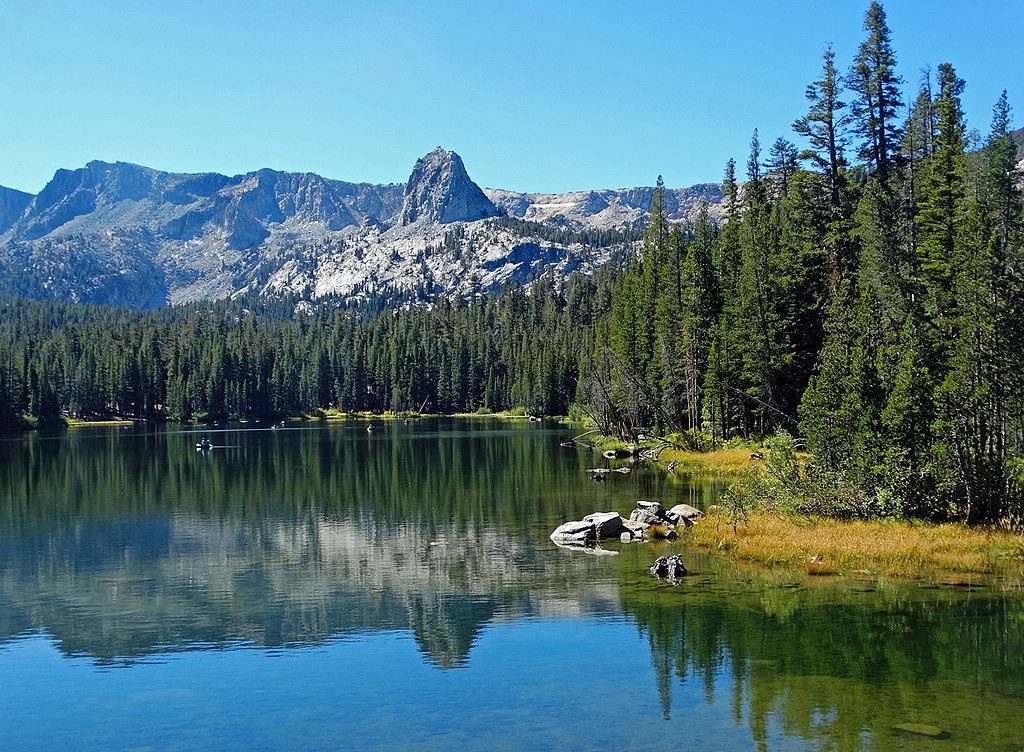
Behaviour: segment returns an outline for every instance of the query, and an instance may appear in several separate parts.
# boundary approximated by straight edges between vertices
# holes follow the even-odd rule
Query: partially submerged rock
[[[686,575],[687,571],[683,563],[681,555],[673,555],[660,557],[653,562],[649,568],[650,572],[657,577],[664,579],[675,579]]]
[[[570,521],[563,524],[556,528],[550,536],[551,540],[557,543],[584,545],[592,543],[596,540],[596,531],[593,523],[582,521]]]
[[[624,531],[620,534],[620,539],[624,542],[640,542],[648,539],[648,533],[649,525],[631,520],[623,520]],[[628,535],[628,541],[623,537]]]
[[[596,512],[583,518],[583,522],[593,525],[597,538],[614,538],[619,537],[624,527],[624,521],[617,512]]]
[[[661,513],[664,509],[663,505],[659,502],[654,501],[638,500],[635,505],[636,509],[640,510],[644,510]]]

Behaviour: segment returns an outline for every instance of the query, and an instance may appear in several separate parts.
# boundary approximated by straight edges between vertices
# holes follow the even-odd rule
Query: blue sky
[[[263,167],[312,171],[339,179],[404,182],[415,159],[437,144],[461,153],[473,178],[482,185],[534,192],[651,184],[660,172],[671,187],[718,179],[729,156],[743,161],[751,131],[758,126],[765,144],[790,133],[790,124],[804,109],[804,86],[818,74],[822,49],[831,41],[845,69],[860,39],[865,0],[770,2],[709,1],[639,2],[345,2],[341,0],[185,2],[46,0],[0,0],[0,184],[36,192],[59,167],[77,167],[92,159],[131,161],[173,171],[215,171],[233,174]],[[1024,27],[1024,1],[966,2],[891,0],[886,5],[908,93],[915,88],[922,67],[949,60],[967,82],[964,100],[970,126],[985,133],[998,92],[1007,88],[1019,122],[1024,122],[1024,62],[1019,43]]]

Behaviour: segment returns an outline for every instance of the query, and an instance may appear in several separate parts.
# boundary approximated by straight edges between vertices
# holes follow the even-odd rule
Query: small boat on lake
[[[208,439],[204,437],[201,441],[196,443],[196,447],[197,451],[203,452],[208,451],[213,448],[212,444]]]

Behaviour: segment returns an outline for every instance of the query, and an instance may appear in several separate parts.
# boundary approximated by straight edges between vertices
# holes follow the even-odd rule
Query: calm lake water
[[[714,484],[637,472],[597,485],[582,471],[604,461],[588,452],[559,446],[571,430],[527,423],[439,420],[410,425],[346,423],[204,433],[223,448],[197,454],[195,432],[110,428],[77,429],[64,436],[0,441],[0,750],[662,750],[1024,750],[1024,593],[1006,582],[968,588],[933,579],[905,584],[807,577],[789,571],[762,572],[687,551],[684,544],[610,546],[601,554],[555,548],[547,536],[558,523],[600,509],[627,513],[638,498],[707,505],[721,492]],[[679,550],[694,574],[677,587],[655,581],[645,569],[657,554]],[[903,723],[933,725],[948,738],[935,739],[898,730]]]

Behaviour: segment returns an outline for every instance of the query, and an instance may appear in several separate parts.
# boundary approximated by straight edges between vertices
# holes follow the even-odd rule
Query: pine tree
[[[865,16],[864,29],[868,36],[860,45],[848,78],[849,87],[856,95],[852,103],[852,115],[856,130],[863,140],[860,155],[877,175],[883,190],[889,191],[893,168],[893,157],[900,140],[900,130],[897,123],[898,112],[902,102],[900,91],[902,81],[896,73],[896,59],[884,9],[876,0],[870,6]]]
[[[697,430],[702,426],[704,411],[704,388],[707,380],[715,323],[721,309],[718,281],[715,275],[713,259],[717,233],[705,206],[702,206],[694,229],[694,238],[687,246],[681,270],[681,290],[679,335],[686,408],[686,429]]]
[[[875,485],[874,468],[878,465],[881,452],[879,435],[881,403],[876,360],[877,349],[872,341],[877,302],[873,299],[870,290],[857,291],[849,281],[844,281],[832,300],[826,320],[826,337],[817,371],[811,379],[800,406],[801,429],[807,436],[809,448],[822,469],[871,492]]]
[[[920,209],[917,216],[917,255],[924,280],[931,290],[936,315],[941,323],[951,316],[953,276],[957,263],[956,250],[957,217],[959,207],[964,198],[965,129],[960,100],[964,85],[950,64],[941,64],[939,68],[939,94],[935,105],[937,126],[932,154],[927,162],[927,171],[921,192]]]
[[[743,408],[740,376],[740,348],[738,342],[738,323],[741,318],[739,299],[741,260],[741,240],[743,213],[735,171],[735,161],[731,159],[726,164],[723,182],[723,222],[715,258],[715,270],[721,298],[721,307],[712,344],[708,375],[705,380],[706,398],[712,406],[709,417],[713,434],[725,440],[740,430]]]
[[[932,98],[931,73],[930,68],[923,73],[919,93],[909,112],[903,131],[899,155],[903,165],[900,197],[902,221],[901,231],[904,235],[908,255],[915,258],[917,254],[917,220],[928,163],[933,153],[936,127],[934,102]]]
[[[956,256],[947,322],[950,333],[949,368],[936,395],[938,409],[936,450],[943,472],[940,480],[956,512],[961,512],[972,522],[998,520],[1020,502],[1020,491],[1009,463],[1013,447],[1020,451],[1020,416],[1024,401],[1021,374],[1024,361],[1019,346],[1024,334],[1024,288],[1018,272],[1021,261],[1017,229],[1022,221],[1020,179],[1010,147],[1009,108],[1004,95],[995,106],[992,129],[987,144],[987,167],[977,199],[971,199],[957,212],[954,243]],[[940,115],[940,122],[954,120],[957,111],[951,107]]]
[[[769,158],[766,163],[767,174],[770,180],[772,201],[778,202],[788,192],[791,181],[797,169],[798,163],[798,152],[794,144],[786,139],[780,137],[774,142],[769,154]]]
[[[941,517],[944,511],[936,508],[932,497],[930,455],[933,440],[932,425],[935,415],[933,394],[935,386],[932,374],[927,367],[926,339],[922,334],[916,317],[911,315],[904,324],[901,339],[901,351],[893,383],[881,415],[881,423],[886,446],[884,465],[888,468],[887,481],[891,510],[902,515]]]
[[[847,198],[847,188],[845,151],[848,141],[847,129],[851,120],[845,103],[842,99],[843,82],[835,66],[835,55],[830,45],[825,51],[821,78],[808,85],[805,93],[810,105],[808,113],[793,124],[794,131],[806,139],[810,148],[800,153],[801,158],[810,159],[827,178],[827,231],[824,236],[824,243],[828,257],[830,286],[833,294],[841,276],[850,270],[852,263],[848,240],[849,202]]]

